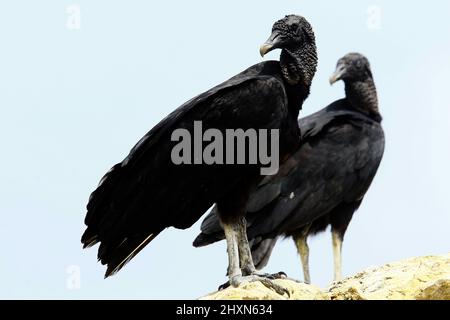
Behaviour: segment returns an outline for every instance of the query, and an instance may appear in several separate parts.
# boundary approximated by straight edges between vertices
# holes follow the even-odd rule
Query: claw
[[[265,276],[267,278],[273,280],[282,279],[292,281],[298,283],[303,283],[303,282],[296,279],[295,279],[288,277],[286,273],[282,271],[274,274],[269,274]]]
[[[286,279],[288,278],[286,273],[281,271],[282,272],[280,272],[273,274],[269,274],[265,275],[265,277],[272,280],[281,279]]]
[[[227,282],[223,284],[218,287],[218,291],[224,290],[225,289],[229,287],[230,286],[230,282],[228,280]]]
[[[231,280],[219,286],[218,290],[220,291],[225,289],[231,286],[236,287],[244,283],[255,282],[259,281],[267,288],[274,291],[282,296],[286,295],[290,298],[290,292],[285,288],[273,282],[273,280],[280,279],[287,279],[285,272],[280,272],[275,274],[262,274],[264,275],[255,274],[248,276],[240,276],[232,278]]]
[[[290,292],[285,288],[281,286],[266,278],[261,278],[263,279],[259,280],[263,285],[279,294],[279,295],[284,296],[285,293],[289,298],[290,296]]]

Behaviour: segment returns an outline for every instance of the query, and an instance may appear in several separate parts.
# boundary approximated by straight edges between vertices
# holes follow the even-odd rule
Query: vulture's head
[[[331,85],[340,80],[342,80],[345,82],[354,82],[358,81],[362,82],[370,78],[372,78],[372,74],[369,61],[366,57],[359,53],[350,53],[339,59],[335,72],[331,75],[330,80]]]
[[[273,24],[272,33],[268,40],[261,46],[260,53],[262,57],[269,52],[275,49],[285,49],[295,51],[297,48],[305,46],[309,44],[315,46],[315,38],[313,30],[310,24],[304,17],[296,15],[289,15]]]

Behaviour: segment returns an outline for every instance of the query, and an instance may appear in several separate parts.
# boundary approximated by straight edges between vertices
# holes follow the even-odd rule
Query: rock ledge
[[[403,300],[450,300],[450,254],[445,255],[420,257],[387,264],[380,267],[371,267],[353,276],[332,284],[328,289],[322,289],[313,285],[309,285],[288,280],[275,280],[276,283],[288,289],[290,297],[280,295],[258,282],[245,284],[237,288],[231,288],[210,294],[199,299],[208,300],[321,300],[384,300],[388,299]]]

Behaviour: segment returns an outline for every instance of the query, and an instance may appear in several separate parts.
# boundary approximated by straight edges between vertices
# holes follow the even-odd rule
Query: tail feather
[[[112,250],[106,246],[99,249],[99,258],[103,264],[107,264],[107,269],[105,274],[105,278],[106,278],[115,274],[119,271],[130,261],[149,243],[156,238],[156,236],[163,230],[149,234],[125,239],[121,244]]]
[[[83,234],[81,238],[81,242],[83,245],[83,249],[89,248],[93,246],[97,243],[99,242],[98,235],[98,234],[88,227]]]
[[[200,247],[204,246],[223,240],[225,237],[224,232],[219,220],[217,212],[217,206],[214,206],[210,212],[202,222],[201,227],[201,232],[196,238],[193,243],[193,247]]]
[[[219,232],[212,234],[200,233],[195,239],[193,243],[194,248],[195,247],[201,247],[220,241],[224,239],[225,237],[223,232]]]
[[[104,175],[95,191],[91,193],[87,206],[87,212],[84,221],[87,227],[81,239],[84,249],[92,246],[99,242],[98,237],[99,232],[102,227],[101,224],[110,212],[110,202],[106,199],[114,198],[113,192],[115,187],[118,183],[123,173],[123,169],[120,163],[119,163],[114,166]]]
[[[255,266],[259,271],[267,265],[274,247],[277,241],[277,238],[267,238],[269,239],[264,239],[260,241],[256,241],[250,244],[251,246],[252,254],[252,258]]]

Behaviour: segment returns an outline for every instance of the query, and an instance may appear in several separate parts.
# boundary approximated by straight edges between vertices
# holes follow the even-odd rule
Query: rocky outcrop
[[[328,289],[322,289],[312,285],[308,285],[285,279],[275,280],[277,284],[286,288],[289,292],[290,296],[278,294],[258,282],[245,284],[237,288],[229,288],[206,296],[200,299],[227,300],[239,299],[244,300],[277,300],[281,299],[308,300],[384,300],[388,299],[415,300],[450,300],[450,254],[439,256],[430,256],[411,259],[370,268],[344,280],[334,283]]]
[[[228,288],[206,296],[199,299],[210,300],[284,300],[288,299],[297,300],[321,300],[328,299],[327,294],[321,289],[312,285],[308,285],[303,283],[298,283],[291,280],[280,279],[273,282],[285,288],[289,291],[290,296],[285,295],[281,295],[263,285],[262,283],[258,282],[249,283],[241,285],[239,288]]]
[[[430,256],[417,258],[388,264],[378,268],[370,268],[352,277],[346,279],[333,285],[328,292],[331,299],[366,299],[370,300],[377,299],[406,299],[410,300],[423,299],[437,299],[450,300],[450,255],[442,256]]]

